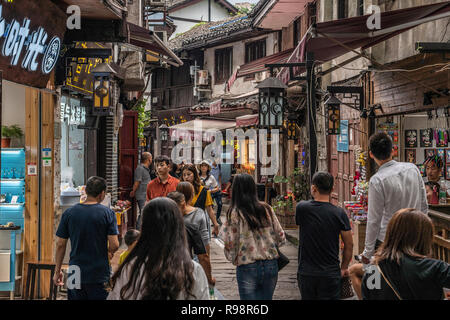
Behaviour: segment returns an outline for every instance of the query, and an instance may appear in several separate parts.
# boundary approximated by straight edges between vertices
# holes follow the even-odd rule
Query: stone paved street
[[[221,292],[225,299],[230,300],[239,300],[238,288],[236,278],[236,268],[227,260],[226,260],[223,252],[223,248],[219,245],[219,241],[213,239],[211,246],[211,259],[213,271],[213,275],[216,279],[216,288]],[[280,249],[290,259],[290,263],[281,271],[280,270],[277,286],[274,295],[274,300],[298,300],[300,297],[296,278],[297,264],[297,248],[289,242]]]

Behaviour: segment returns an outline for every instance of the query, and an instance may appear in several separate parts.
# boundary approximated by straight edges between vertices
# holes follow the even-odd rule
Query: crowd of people
[[[56,234],[57,238],[55,284],[63,286],[62,262],[67,241],[71,241],[70,265],[77,265],[81,271],[80,286],[68,289],[68,300],[89,299],[126,300],[131,299],[209,299],[214,292],[215,280],[210,258],[212,237],[219,237],[224,242],[224,256],[235,266],[239,295],[242,300],[272,300],[278,279],[280,248],[286,243],[285,233],[270,205],[258,199],[257,186],[252,176],[245,174],[233,175],[233,180],[225,187],[231,192],[231,205],[222,218],[222,185],[220,164],[204,161],[199,165],[190,164],[174,165],[167,156],[157,156],[154,160],[155,173],[150,168],[153,161],[151,153],[142,153],[140,165],[136,168],[133,189],[130,195],[137,200],[139,211],[136,230],[129,230],[124,237],[127,250],[121,254],[117,271],[111,276],[110,260],[119,247],[117,223],[113,211],[101,205],[106,193],[106,181],[99,177],[91,177],[86,184],[87,201],[76,205],[64,212]],[[335,300],[343,298],[344,283],[351,283],[359,299],[444,299],[443,288],[450,288],[450,266],[446,262],[430,258],[433,235],[433,225],[427,213],[430,196],[419,171],[415,165],[393,161],[392,139],[384,133],[377,133],[369,139],[369,155],[379,166],[378,172],[370,179],[367,229],[364,251],[356,258],[360,263],[352,264],[353,242],[351,224],[345,211],[329,202],[334,185],[334,177],[328,172],[316,172],[311,181],[311,200],[298,203],[296,210],[296,222],[299,227],[299,239],[297,281],[302,300]],[[427,159],[431,171],[434,163],[438,166],[439,161]],[[433,174],[430,170],[429,181],[433,182]],[[217,208],[214,213],[214,201]]]

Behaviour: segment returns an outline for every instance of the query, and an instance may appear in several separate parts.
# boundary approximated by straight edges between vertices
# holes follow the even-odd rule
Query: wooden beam
[[[23,241],[24,245],[24,268],[22,286],[22,292],[25,292],[25,285],[27,280],[26,265],[27,261],[37,260],[38,224],[38,209],[39,201],[37,192],[39,185],[38,176],[30,176],[26,175],[25,180],[26,184],[25,197],[25,207],[24,237]],[[26,163],[38,164],[38,142],[39,130],[38,126],[39,118],[38,114],[39,104],[39,91],[30,87],[26,87],[25,92],[25,141]]]

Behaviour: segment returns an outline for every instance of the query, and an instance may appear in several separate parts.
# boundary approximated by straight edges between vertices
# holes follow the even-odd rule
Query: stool
[[[50,283],[50,294],[47,300],[56,300],[57,290],[57,286],[53,282],[53,278],[55,271],[56,264],[54,262],[44,261],[31,261],[27,263],[27,272],[26,291],[24,297],[25,300],[33,300],[34,298],[35,279],[37,270],[51,270]],[[31,294],[30,291],[30,277],[31,279]]]

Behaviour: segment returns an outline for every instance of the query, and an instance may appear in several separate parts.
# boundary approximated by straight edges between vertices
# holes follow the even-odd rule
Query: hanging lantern
[[[327,131],[329,135],[339,135],[340,133],[340,109],[341,101],[337,98],[335,96],[331,96],[325,103],[327,107]]]
[[[94,77],[93,98],[94,102],[93,107],[93,114],[98,115],[109,115],[111,112],[112,101],[111,100],[111,86],[110,88],[111,75],[116,73],[110,66],[110,64],[102,63],[92,70],[92,73]]]
[[[286,128],[288,140],[296,140],[298,139],[297,132],[297,116],[294,114],[290,114],[288,117],[288,119],[286,124]]]
[[[166,124],[162,124],[159,128],[160,132],[160,140],[163,141],[168,141],[169,132],[169,128]]]
[[[256,86],[259,90],[259,128],[281,128],[283,125],[283,117],[285,106],[285,90],[287,86],[277,78],[269,77]]]

